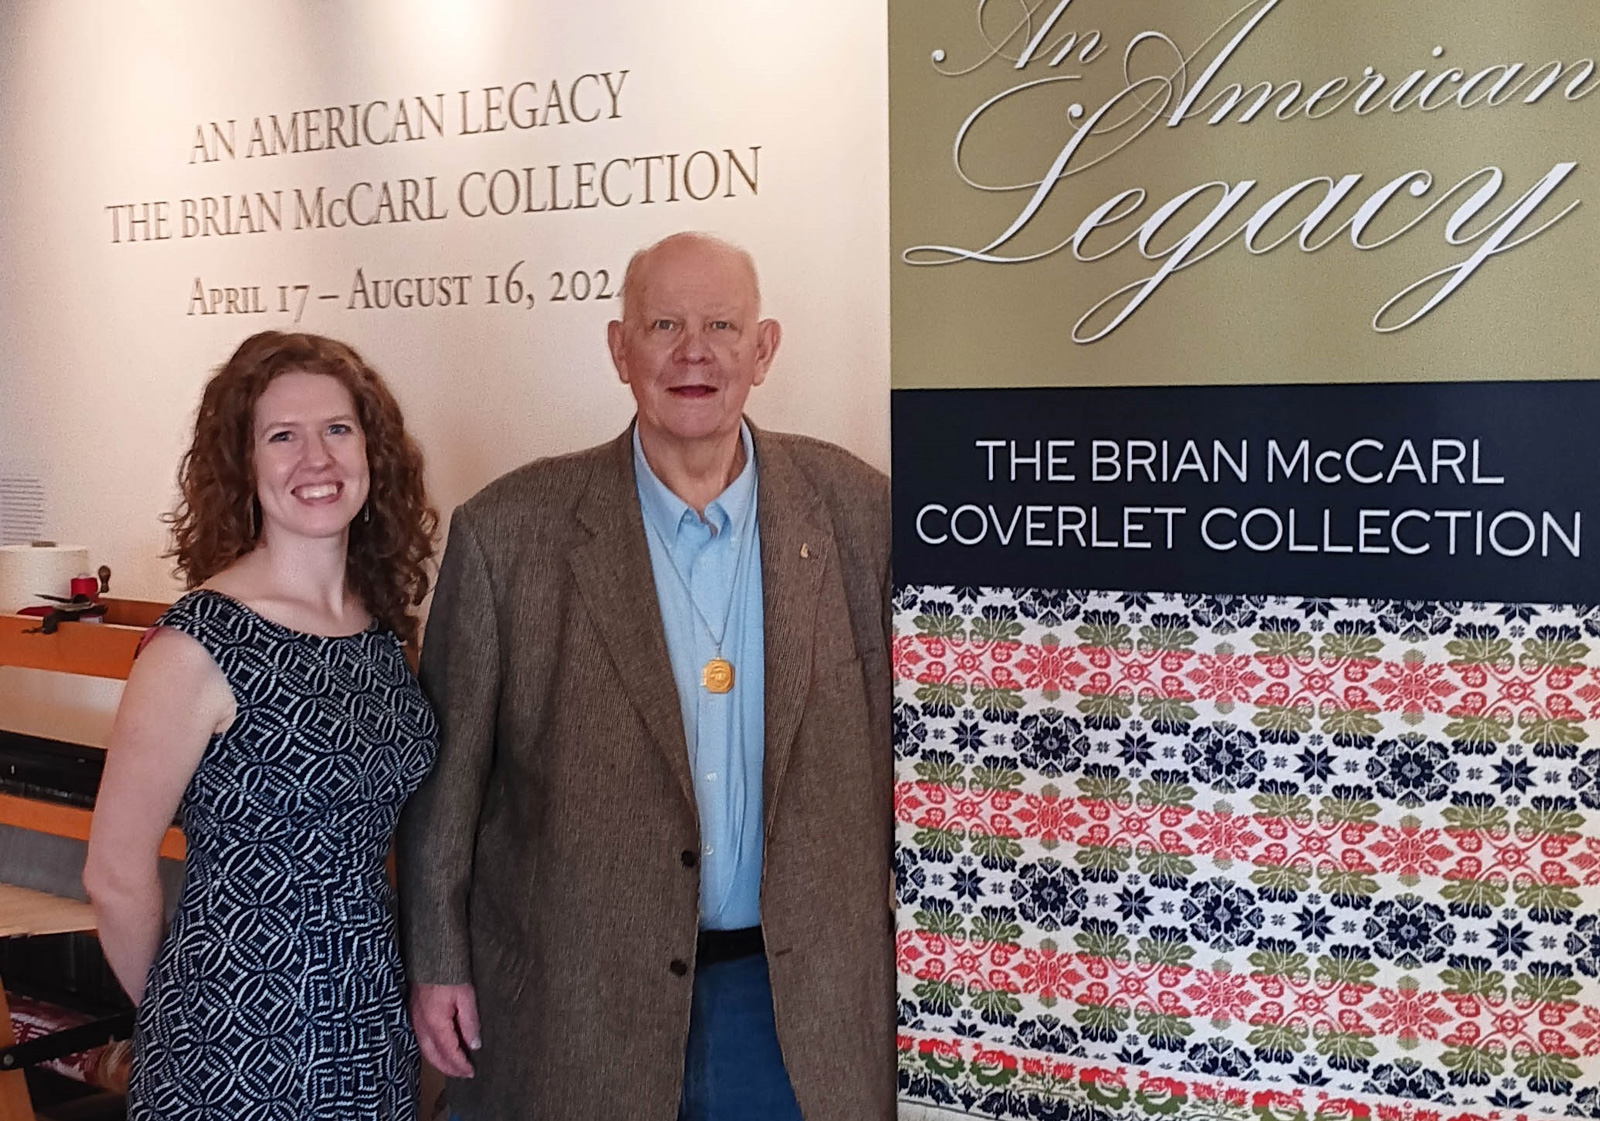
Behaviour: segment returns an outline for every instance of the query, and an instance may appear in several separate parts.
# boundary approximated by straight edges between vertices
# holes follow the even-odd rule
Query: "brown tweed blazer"
[[[404,813],[399,842],[403,939],[410,976],[420,982],[475,984],[483,1031],[474,1079],[451,1084],[451,1104],[468,1121],[674,1120],[679,1100],[698,919],[698,824],[686,747],[634,482],[631,431],[603,446],[530,464],[496,480],[455,512],[423,650],[420,676],[442,723],[439,765]],[[888,658],[889,500],[887,479],[841,449],[810,438],[754,430],[766,645],[763,921],[780,1044],[806,1121],[886,1121],[894,1114],[894,976],[889,886],[892,778]]]

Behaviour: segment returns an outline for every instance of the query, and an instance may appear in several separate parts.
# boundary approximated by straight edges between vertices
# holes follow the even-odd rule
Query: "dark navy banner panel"
[[[1600,381],[1125,388],[898,390],[893,396],[896,581],[908,585],[993,586],[1549,603],[1600,603]]]

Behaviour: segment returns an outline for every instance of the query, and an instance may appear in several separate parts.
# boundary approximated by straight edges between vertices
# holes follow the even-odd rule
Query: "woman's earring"
[[[254,541],[258,536],[259,532],[258,519],[258,501],[253,495],[249,501],[250,527],[250,540]]]
[[[370,503],[364,503],[362,511],[362,522],[365,524],[370,523],[371,517]]]

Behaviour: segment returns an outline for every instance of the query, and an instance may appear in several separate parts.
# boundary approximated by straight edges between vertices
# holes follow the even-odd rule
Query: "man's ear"
[[[781,326],[777,320],[768,318],[759,321],[756,331],[756,372],[753,382],[754,386],[762,384],[780,345],[782,336]]]
[[[627,368],[624,329],[622,321],[614,320],[608,323],[607,334],[608,346],[613,364],[621,381],[625,384],[630,383]]]

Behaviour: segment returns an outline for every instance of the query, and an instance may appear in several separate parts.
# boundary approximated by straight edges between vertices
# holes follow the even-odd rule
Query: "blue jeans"
[[[743,958],[696,967],[683,1087],[677,1121],[802,1121],[779,1048],[765,957],[759,953]]]

